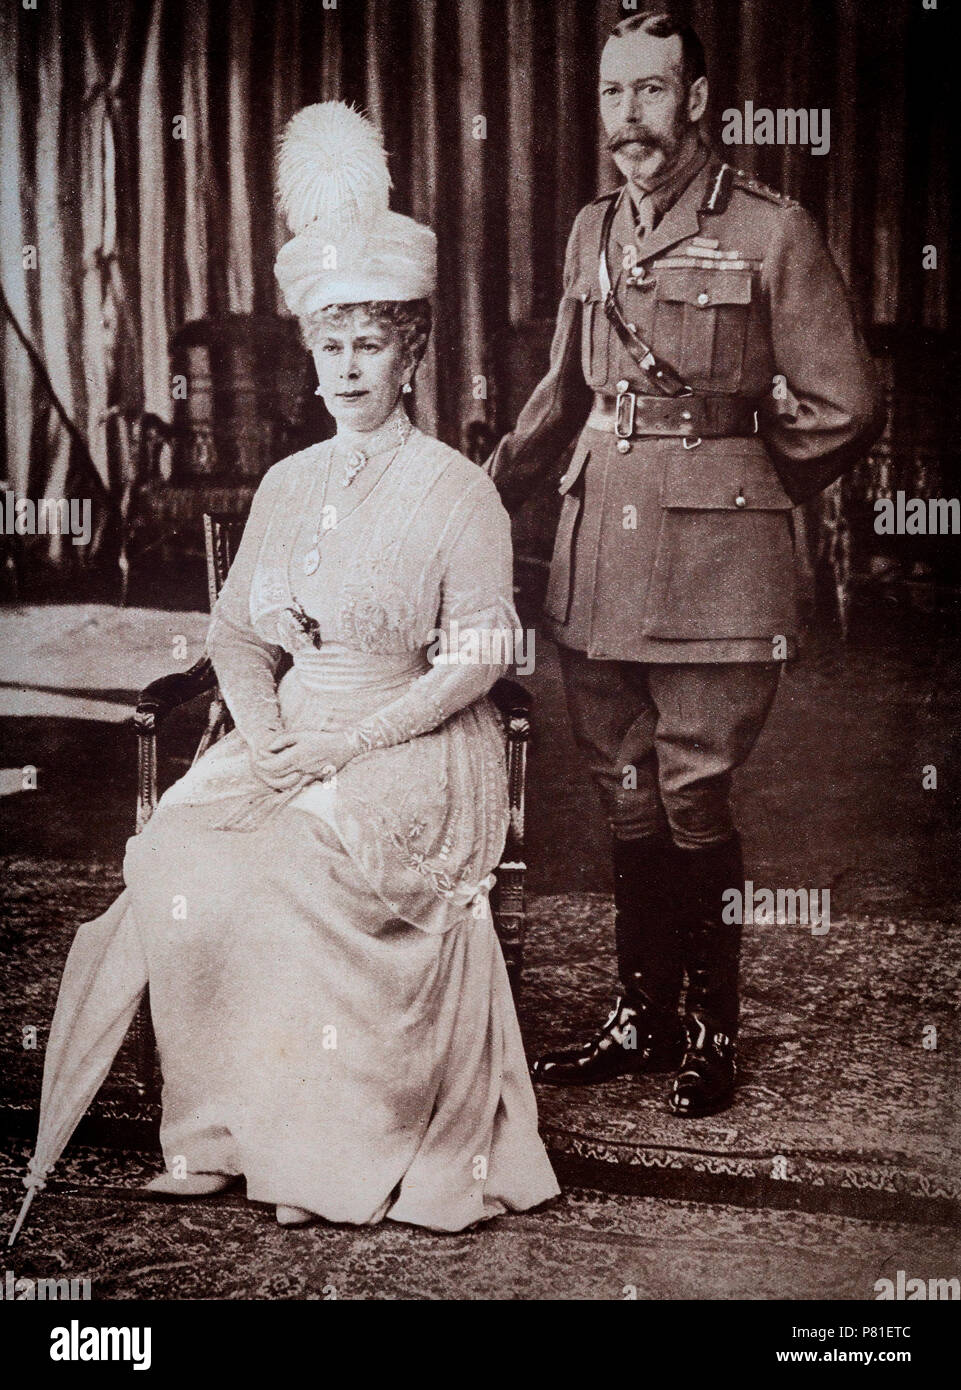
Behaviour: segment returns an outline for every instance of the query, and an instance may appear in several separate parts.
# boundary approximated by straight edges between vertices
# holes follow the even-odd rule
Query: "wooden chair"
[[[867,457],[821,498],[818,559],[827,559],[834,579],[842,629],[846,636],[853,602],[860,599],[873,619],[878,597],[883,591],[922,608],[959,587],[961,576],[956,536],[884,536],[875,532],[876,502],[903,492],[907,498],[957,497],[961,480],[961,412],[955,387],[961,365],[961,336],[954,330],[947,332],[876,324],[867,335],[884,397],[887,424]]]
[[[493,916],[515,998],[519,990],[523,961],[525,926],[525,893],[524,830],[526,770],[532,696],[515,681],[501,678],[490,692],[505,729],[510,818],[503,855],[497,868],[491,898]],[[210,660],[204,657],[186,671],[160,677],[141,692],[133,720],[138,742],[138,770],[136,832],[143,831],[158,802],[157,742],[162,723],[173,710],[202,696],[209,699],[206,725],[193,762],[233,726]],[[235,516],[206,513],[203,518],[210,607],[214,604],[226,577],[245,523]],[[135,1021],[138,1089],[143,1096],[155,1093],[157,1072],[154,1038],[146,999]]]
[[[332,422],[313,391],[310,356],[300,339],[295,319],[275,314],[235,314],[184,323],[172,337],[169,344],[170,374],[174,388],[170,423],[149,412],[127,422],[126,475],[121,502],[120,552],[121,604],[126,601],[132,564],[157,546],[196,549],[202,514],[212,512],[244,517],[261,477],[275,461],[330,433]]]

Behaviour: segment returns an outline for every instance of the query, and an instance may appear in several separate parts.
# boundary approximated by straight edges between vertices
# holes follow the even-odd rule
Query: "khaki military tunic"
[[[870,358],[859,333],[841,277],[811,216],[799,205],[709,160],[638,246],[632,205],[624,190],[597,199],[578,214],[568,244],[561,301],[548,372],[487,465],[508,507],[516,506],[577,434],[577,446],[560,486],[563,498],[546,601],[547,630],[559,643],[598,659],[661,663],[768,662],[791,651],[798,631],[791,508],[815,494],[853,463],[877,436],[882,425]],[[614,397],[624,381],[642,396],[655,393],[605,317],[599,262],[601,229],[611,199],[618,199],[608,238],[608,264],[621,312],[643,340],[699,394],[740,397],[757,411],[757,434],[721,438],[635,437],[620,451],[614,432],[587,426],[595,394]]]

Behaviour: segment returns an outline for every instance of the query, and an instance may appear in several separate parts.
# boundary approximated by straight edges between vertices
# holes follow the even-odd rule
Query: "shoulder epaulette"
[[[800,206],[796,200],[751,177],[743,171],[737,170],[732,172],[734,186],[746,192],[782,207],[795,207]]]

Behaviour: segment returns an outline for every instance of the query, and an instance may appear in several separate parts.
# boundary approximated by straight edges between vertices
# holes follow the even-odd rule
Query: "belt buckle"
[[[614,431],[617,438],[628,439],[632,437],[634,429],[636,408],[636,393],[629,391],[618,393],[616,399]],[[626,428],[623,427],[624,404],[629,403],[629,418]]]
[[[702,441],[702,437],[696,437],[691,439],[685,435],[682,439],[682,445],[684,449],[689,451],[695,449],[701,445]],[[694,395],[694,389],[688,385],[685,385],[683,390],[677,394],[682,397]]]

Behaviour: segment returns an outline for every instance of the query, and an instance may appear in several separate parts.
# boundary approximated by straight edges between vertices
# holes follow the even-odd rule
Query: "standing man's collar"
[[[704,150],[705,157],[699,168],[690,176],[686,185],[667,209],[654,229],[639,241],[634,223],[633,203],[628,195],[628,185],[622,185],[611,227],[611,238],[615,246],[610,254],[623,264],[623,252],[629,243],[634,246],[636,256],[643,261],[648,261],[685,238],[698,234],[702,212],[717,173],[716,160],[709,150]]]
[[[707,146],[699,137],[690,156],[683,164],[668,173],[648,190],[641,190],[629,181],[627,187],[633,214],[636,216],[642,198],[649,197],[654,205],[654,218],[653,227],[656,228],[662,216],[678,199],[705,165],[711,153]]]

